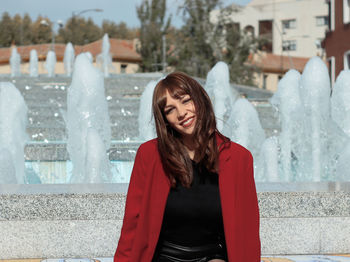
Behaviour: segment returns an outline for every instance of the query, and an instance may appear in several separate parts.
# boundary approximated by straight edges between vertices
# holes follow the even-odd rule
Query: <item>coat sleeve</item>
[[[143,158],[145,152],[143,151],[141,146],[138,150],[136,155],[128,189],[125,207],[125,211],[121,233],[116,251],[114,257],[114,262],[129,262],[133,243],[137,226],[141,205],[143,193],[144,184],[145,176],[144,171],[145,173]]]
[[[248,155],[245,162],[245,177],[244,181],[245,185],[245,211],[244,218],[246,221],[246,232],[245,237],[247,238],[245,242],[247,244],[246,248],[247,256],[246,261],[254,261],[258,262],[261,258],[261,246],[259,232],[259,210],[257,194],[255,185],[254,176],[253,158],[250,151]]]

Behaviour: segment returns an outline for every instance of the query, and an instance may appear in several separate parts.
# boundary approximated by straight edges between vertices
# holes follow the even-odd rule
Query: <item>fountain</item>
[[[345,134],[350,138],[350,94],[349,90],[350,82],[350,70],[345,70],[340,73],[337,79],[332,93],[331,102],[331,114],[334,121]],[[349,161],[350,157],[350,141],[344,143],[344,149],[340,151],[339,157],[337,161],[336,168],[336,178],[341,181],[348,181],[350,178],[347,174],[350,169],[350,165]]]
[[[1,157],[0,164],[0,183],[12,183],[16,182],[21,184],[25,182],[24,148],[27,138],[26,132],[27,116],[27,107],[21,94],[13,84],[8,82],[0,82],[0,153]]]
[[[21,74],[20,68],[21,60],[20,54],[17,52],[17,48],[15,47],[13,47],[11,53],[10,61],[11,71],[11,76],[14,77],[20,76]]]
[[[349,88],[350,84],[350,70],[343,70],[339,75],[335,83],[331,99],[331,114],[333,119],[338,126],[350,137],[350,102],[349,104],[350,97],[350,92]]]
[[[13,161],[11,152],[6,148],[1,147],[0,150],[0,184],[17,184],[18,182],[16,177],[16,173],[15,162]]]
[[[103,36],[102,45],[102,51],[97,57],[97,63],[98,65],[101,69],[104,74],[105,78],[109,76],[109,71],[113,69],[112,60],[112,58],[109,52],[110,48],[110,44],[108,34],[106,34]]]
[[[222,131],[224,127],[224,124],[229,116],[233,105],[238,96],[238,92],[231,88],[230,84],[229,71],[227,64],[223,62],[219,62],[208,72],[206,80],[205,89],[212,101],[217,122],[217,127],[219,131]]]
[[[289,70],[279,83],[277,91],[270,100],[271,104],[277,108],[280,115],[281,130],[280,137],[280,142],[281,148],[279,160],[281,164],[281,176],[280,174],[281,181],[292,181],[293,179],[292,161],[293,161],[292,155],[299,155],[303,148],[302,135],[302,123],[304,115],[303,113],[301,97],[300,98],[299,84],[301,76],[299,72],[295,70]],[[269,161],[266,165],[276,165],[277,158],[275,159],[273,164]],[[277,177],[274,173],[272,181],[276,181]],[[261,168],[258,164],[256,170],[258,173]]]
[[[254,157],[257,157],[261,146],[265,138],[265,134],[260,122],[257,111],[251,103],[247,99],[243,98],[240,98],[233,104],[232,109],[229,113],[229,117],[225,123],[223,130],[223,134],[228,137],[233,141],[240,144],[250,150]]]
[[[107,103],[105,98],[104,81],[102,74],[94,68],[87,55],[83,53],[77,57],[74,66],[74,71],[71,85],[68,90],[67,99],[67,107],[66,122],[68,133],[67,149],[69,153],[73,166],[72,178],[70,179],[71,183],[81,183],[104,182],[108,181],[111,177],[110,170],[110,166],[106,152],[110,148],[111,130]]]
[[[93,63],[93,57],[91,53],[89,52],[84,52],[84,53],[88,58],[91,63]]]
[[[70,42],[68,43],[67,43],[64,54],[64,59],[63,59],[65,71],[66,72],[66,76],[70,77],[72,74],[74,62],[75,54],[73,46]]]
[[[109,137],[113,136],[109,157],[114,161],[127,161],[130,166],[140,143],[136,126],[141,93],[148,82],[147,92],[152,88],[151,79],[156,81],[159,76],[146,77],[142,74],[117,76],[104,79],[102,73],[95,69],[87,55],[82,54],[76,58],[71,86],[66,89],[67,77],[56,77],[48,82],[47,78],[35,79],[23,78],[13,79],[28,103],[30,117],[27,132],[31,134],[32,141],[26,147],[26,164],[31,161],[33,165],[42,160],[51,163],[58,162],[65,175],[69,174],[66,150],[66,144],[73,164],[73,175],[55,180],[50,172],[45,183],[72,181],[81,184],[11,185],[0,185],[0,208],[1,212],[0,259],[77,257],[112,258],[123,219],[123,211],[128,178],[111,184],[99,184],[110,180],[108,162],[105,151],[109,149]],[[275,183],[257,183],[260,213],[262,214],[261,225],[262,254],[310,254],[349,253],[349,211],[349,182],[312,182],[288,183],[302,178],[295,173],[301,166],[300,156],[306,153],[293,141],[303,141],[306,126],[302,120],[298,131],[289,126],[298,121],[299,114],[322,127],[324,119],[328,118],[326,146],[320,147],[331,161],[325,172],[328,176],[322,176],[321,179],[348,180],[350,149],[346,127],[340,124],[347,120],[345,110],[337,121],[335,106],[342,104],[336,99],[336,89],[333,90],[331,109],[333,120],[324,112],[318,115],[320,120],[310,120],[315,116],[314,112],[307,115],[304,106],[306,100],[301,100],[300,79],[304,78],[303,84],[314,84],[306,73],[319,77],[313,70],[305,70],[303,77],[292,71],[283,78],[271,103],[278,108],[281,124],[281,131],[274,125],[275,130],[263,143],[255,142],[261,146],[254,155],[255,164],[261,167],[256,174],[256,181],[271,181]],[[229,135],[250,147],[249,139],[261,140],[262,135],[252,135],[249,130],[251,123],[258,123],[253,104],[258,110],[262,124],[266,131],[266,116],[261,109],[271,108],[267,101],[254,100],[249,92],[264,92],[248,87],[241,92],[247,94],[248,100],[234,98],[234,103],[229,104],[231,109],[222,114],[219,109],[220,118],[234,128]],[[15,166],[8,149],[0,149],[0,164],[8,174],[14,173]],[[65,93],[68,92],[66,121],[68,136],[68,146],[58,108],[65,108]],[[111,134],[104,135],[103,131],[110,132],[108,113],[99,115],[95,112],[107,112],[107,100],[113,125]],[[345,87],[347,82],[338,77],[337,82]],[[7,106],[1,118],[9,116]],[[317,59],[313,67],[322,66]],[[317,84],[325,95],[328,91]],[[128,133],[128,141],[120,130]],[[283,177],[282,170],[291,170]],[[316,101],[319,95],[312,94]],[[106,89],[106,99],[104,92],[104,80]],[[218,93],[215,100],[222,97]],[[228,132],[223,124],[223,132]],[[343,92],[339,97],[346,98]],[[130,174],[130,168],[124,172]]]
[[[279,181],[310,181],[339,180],[335,177],[337,164],[342,145],[346,144],[349,139],[339,127],[334,122],[330,115],[330,93],[331,95],[330,83],[327,68],[320,58],[314,56],[307,64],[304,69],[302,76],[294,70],[289,71],[280,82],[277,91],[271,99],[271,104],[277,107],[279,113],[281,124],[281,131],[278,141],[278,158],[273,158],[273,162],[278,161],[278,173]],[[335,93],[333,99],[335,105],[339,95],[342,91],[340,87]],[[257,175],[264,165],[262,160],[258,160],[259,165],[256,166]],[[335,107],[333,116],[337,116],[337,110],[345,110]],[[266,150],[265,153],[259,154],[266,159]],[[343,81],[340,75],[339,84]],[[266,176],[264,181],[269,181]],[[263,177],[259,175],[258,180]],[[273,148],[273,153],[277,150]]]
[[[278,139],[276,136],[272,136],[264,140],[261,146],[259,154],[255,161],[254,175],[256,181],[283,182],[287,181],[283,176],[279,175],[279,170],[278,163],[280,158],[279,154],[278,143]]]
[[[33,48],[30,52],[30,60],[29,71],[29,75],[32,77],[38,77],[38,60],[37,51],[34,49]]]
[[[155,125],[152,113],[152,98],[154,89],[157,83],[157,81],[150,81],[147,85],[140,99],[140,103],[138,120],[139,134],[139,139],[142,141],[146,141],[156,137],[156,132]]]
[[[46,60],[45,65],[45,67],[48,73],[48,77],[54,77],[55,75],[56,56],[55,52],[50,50],[51,51],[48,51]]]

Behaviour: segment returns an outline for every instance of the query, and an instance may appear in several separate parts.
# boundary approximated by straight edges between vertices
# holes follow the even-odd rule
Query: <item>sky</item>
[[[0,13],[7,11],[12,16],[18,13],[22,15],[27,13],[31,16],[32,20],[35,20],[39,14],[47,17],[52,21],[62,21],[63,23],[71,17],[73,13],[77,14],[81,11],[88,9],[102,9],[102,12],[87,12],[81,15],[86,18],[90,17],[100,26],[104,18],[118,23],[123,21],[130,27],[140,27],[136,12],[136,6],[140,4],[143,0],[0,0]],[[168,9],[173,15],[173,24],[177,27],[181,25],[181,18],[176,14],[177,8],[183,0],[167,0]],[[243,5],[248,3],[252,0],[223,0],[225,6],[233,3]]]

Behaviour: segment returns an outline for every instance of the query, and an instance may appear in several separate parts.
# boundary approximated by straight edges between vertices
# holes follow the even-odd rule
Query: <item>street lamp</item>
[[[52,40],[51,46],[51,50],[54,51],[55,49],[54,50],[55,44],[55,37],[54,26],[56,23],[59,27],[60,29],[63,25],[63,24],[62,20],[58,20],[55,22],[53,22],[53,24],[51,28]],[[44,19],[40,21],[40,24],[46,26],[50,27],[50,25],[47,21],[47,20]]]
[[[76,17],[84,13],[89,12],[103,12],[103,9],[100,9],[97,8],[93,9],[87,9],[80,11],[73,11],[72,14],[72,18]]]

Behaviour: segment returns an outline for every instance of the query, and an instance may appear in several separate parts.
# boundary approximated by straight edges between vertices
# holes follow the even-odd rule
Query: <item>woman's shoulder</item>
[[[156,138],[149,140],[141,144],[139,148],[139,151],[144,151],[157,150],[157,138]]]
[[[150,140],[141,144],[138,149],[137,151],[137,155],[138,155],[143,159],[146,161],[153,159],[159,155],[158,152],[157,141],[156,137],[155,139]]]
[[[241,145],[235,142],[231,141],[230,140],[230,144],[229,149],[230,153],[241,157],[245,159],[251,159],[253,158],[251,153],[248,149]]]

